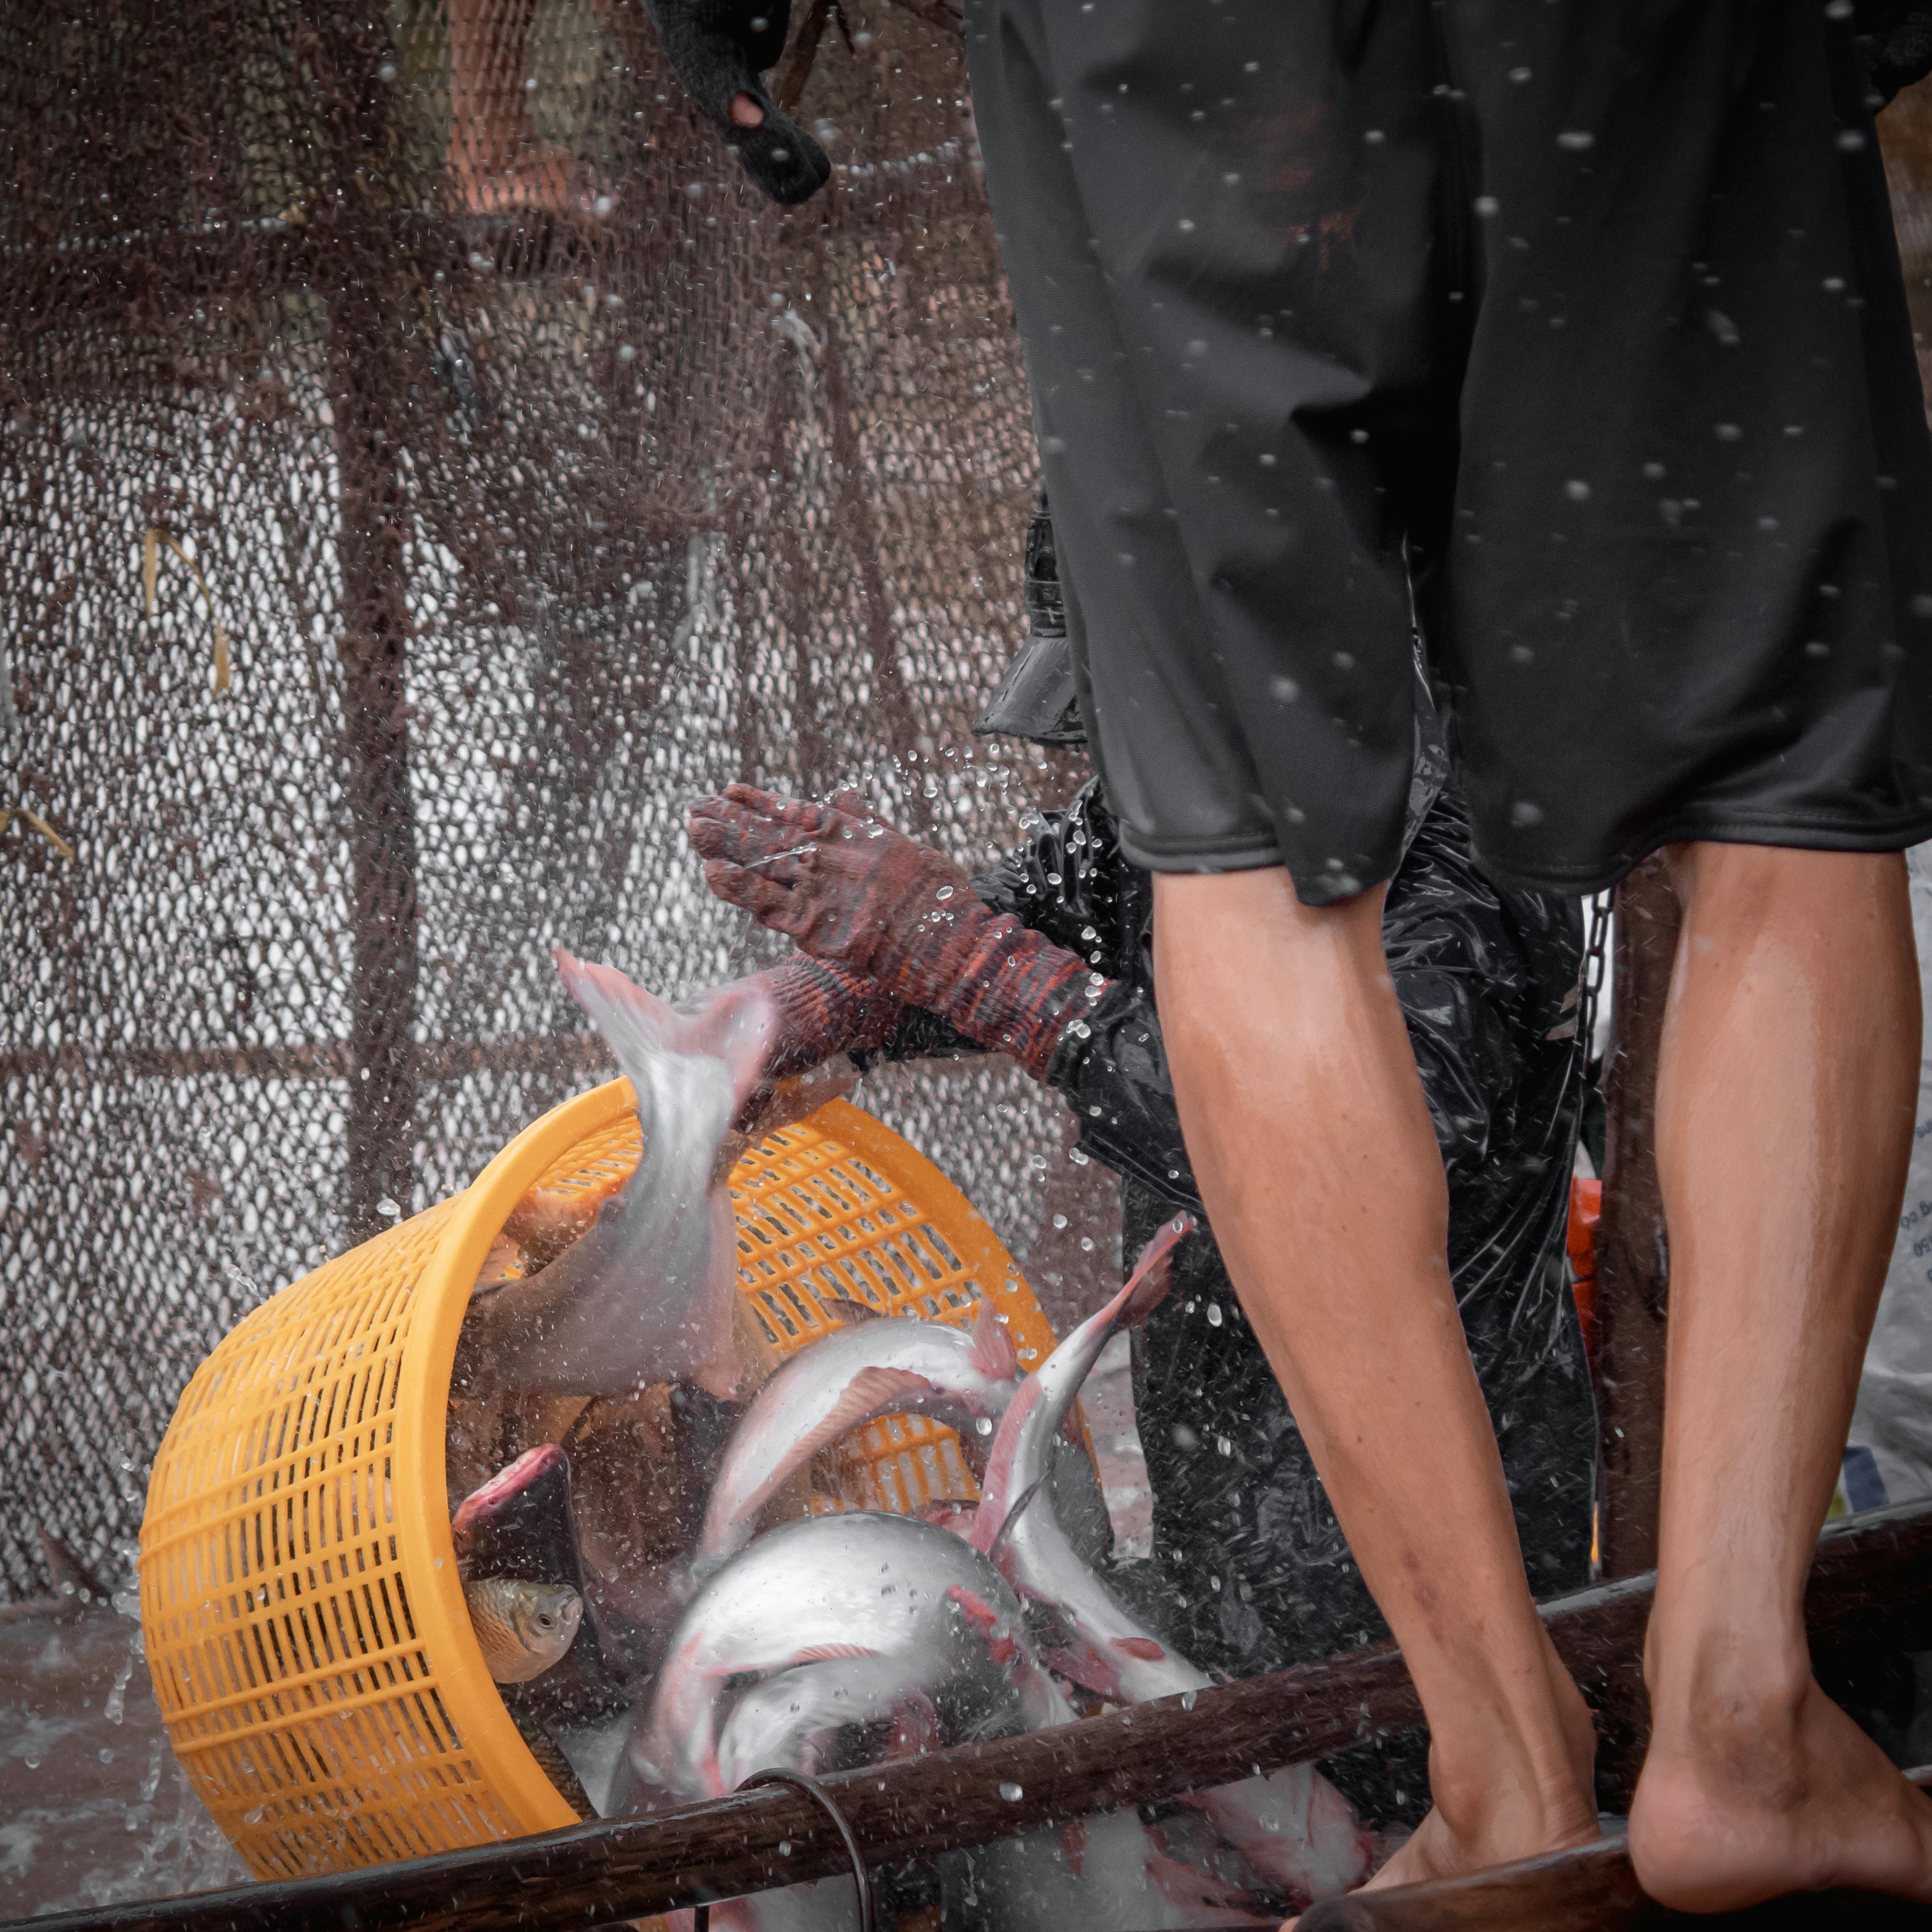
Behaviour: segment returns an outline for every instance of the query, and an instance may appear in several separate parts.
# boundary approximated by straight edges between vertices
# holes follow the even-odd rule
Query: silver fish
[[[926,1321],[896,1318],[842,1327],[791,1357],[762,1388],[736,1427],[712,1490],[692,1570],[700,1580],[751,1540],[760,1512],[791,1474],[850,1430],[885,1413],[906,1411],[928,1414],[957,1426],[970,1450],[977,1423],[994,1424],[1004,1414],[1017,1386],[1018,1363],[1007,1330],[983,1299],[970,1332]]]
[[[777,1018],[766,997],[745,983],[716,994],[694,1017],[680,1015],[611,968],[580,963],[560,948],[556,956],[566,987],[608,1040],[634,1091],[644,1146],[638,1167],[584,1234],[542,1271],[478,1300],[464,1327],[459,1381],[487,1366],[488,1378],[536,1394],[619,1395],[653,1382],[691,1381],[722,1399],[735,1393],[738,1370],[730,1328],[736,1262],[735,1234],[728,1195],[712,1184],[719,1151],[736,1111],[758,1083]]]
[[[893,1726],[880,1762],[914,1756],[958,1742],[941,1719],[938,1698],[948,1688],[930,1682],[922,1655],[836,1658],[798,1666],[752,1687],[739,1699],[719,1731],[718,1796],[731,1791],[754,1772],[778,1767],[815,1774],[830,1768],[837,1733],[850,1727],[890,1723]],[[1028,1728],[1018,1686],[1012,1684],[1004,1707],[991,1705],[981,1712],[975,1727],[982,1735],[1009,1735]]]
[[[1074,1638],[1071,1648],[1044,1657],[1051,1666],[1114,1701],[1137,1702],[1207,1688],[1213,1680],[1131,1615],[1073,1549],[1056,1516],[1046,1485],[1054,1435],[1102,1349],[1122,1324],[1143,1319],[1166,1293],[1172,1251],[1190,1223],[1184,1216],[1156,1233],[1120,1292],[1066,1338],[1010,1404],[994,1440],[974,1534],[975,1546],[998,1555],[1000,1567],[1020,1593],[1057,1609]],[[1259,1875],[1292,1900],[1344,1891],[1366,1874],[1370,1843],[1346,1800],[1309,1766],[1298,1766],[1196,1796],[1196,1803]]]
[[[1278,1912],[1262,1912],[1239,1888],[1177,1858],[1132,1810],[1108,1814],[990,1844],[956,1856],[944,1868],[943,1924],[960,1932],[1114,1932],[1124,1927],[1140,1932],[1205,1932],[1205,1928],[1277,1925]]]
[[[721,1789],[720,1733],[728,1686],[832,1660],[890,1659],[913,1666],[901,1682],[930,1694],[944,1686],[962,1738],[995,1734],[1018,1701],[1025,1728],[1065,1721],[1066,1702],[1037,1666],[1024,1636],[1020,1606],[1011,1589],[986,1558],[949,1532],[912,1518],[855,1512],[800,1519],[768,1532],[712,1578],[690,1602],[674,1633],[629,1751],[638,1778],[685,1797],[704,1796]]]

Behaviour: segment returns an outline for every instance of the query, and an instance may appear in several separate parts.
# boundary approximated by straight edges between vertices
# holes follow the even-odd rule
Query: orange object
[[[195,1790],[257,1877],[294,1878],[568,1826],[575,1816],[528,1750],[488,1673],[465,1607],[450,1528],[445,1450],[451,1371],[471,1288],[514,1208],[529,1195],[596,1196],[638,1157],[638,1131],[628,1083],[615,1081],[563,1104],[516,1137],[468,1188],[294,1282],[241,1322],[188,1384],[154,1461],[141,1535],[140,1596],[144,1647],[170,1739]],[[788,1354],[832,1324],[819,1294],[963,1323],[981,1293],[1007,1318],[1023,1365],[1034,1366],[1053,1346],[1052,1330],[1001,1244],[956,1187],[896,1133],[837,1100],[752,1149],[729,1178],[738,1228],[740,1285],[776,1348]],[[850,1484],[901,1508],[958,1492],[956,1438],[922,1418],[890,1418],[837,1451]]]
[[[1594,1372],[1597,1363],[1598,1344],[1596,1289],[1597,1238],[1601,1212],[1603,1183],[1598,1179],[1572,1178],[1567,1234],[1567,1250],[1572,1286],[1577,1306],[1588,1358]]]

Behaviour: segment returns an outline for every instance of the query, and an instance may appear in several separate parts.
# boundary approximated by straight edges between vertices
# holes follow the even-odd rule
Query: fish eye
[[[553,1627],[554,1620],[552,1616],[547,1612],[538,1612],[536,1621],[540,1628],[547,1630]]]

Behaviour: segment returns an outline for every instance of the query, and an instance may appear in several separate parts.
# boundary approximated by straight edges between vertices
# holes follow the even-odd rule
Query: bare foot
[[[1909,1786],[1882,1752],[1808,1676],[1795,1702],[1708,1700],[1654,1734],[1632,1804],[1628,1838],[1634,1867],[1643,1888],[1663,1904],[1691,1912],[1735,1910],[1793,1892],[1847,1886],[1932,1902],[1932,1802]]]
[[[1414,1832],[1362,1888],[1372,1889],[1449,1878],[1485,1868],[1593,1841],[1600,1835],[1594,1791],[1594,1728],[1588,1707],[1551,1648],[1546,1660],[1564,1748],[1557,1761],[1539,1764],[1527,1750],[1514,1768],[1495,1760],[1462,1778],[1445,1768],[1437,1748],[1431,1748],[1431,1782],[1437,1802]]]

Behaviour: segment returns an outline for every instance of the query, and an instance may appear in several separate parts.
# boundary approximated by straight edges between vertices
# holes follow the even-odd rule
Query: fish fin
[[[874,1365],[858,1370],[830,1409],[812,1428],[800,1438],[785,1460],[785,1473],[802,1466],[823,1449],[830,1446],[852,1429],[893,1408],[938,1393],[929,1378],[910,1370]]]
[[[1195,1914],[1207,1908],[1203,1916],[1190,1917],[1190,1924],[1201,1927],[1278,1924],[1278,1913],[1264,1918],[1254,1912],[1255,1902],[1240,1888],[1204,1873],[1168,1854],[1150,1851],[1143,1865],[1147,1877],[1168,1902]]]
[[[845,1325],[855,1326],[888,1318],[883,1312],[856,1299],[814,1289],[813,1294],[820,1308]]]
[[[37,1538],[56,1592],[82,1594],[106,1602],[111,1594],[65,1542],[41,1522],[36,1522]]]
[[[1146,1637],[1118,1637],[1109,1640],[1110,1646],[1126,1655],[1141,1660],[1155,1662],[1165,1661],[1167,1654],[1163,1646],[1153,1639]]]
[[[866,1659],[880,1654],[874,1648],[862,1646],[832,1643],[805,1647],[792,1654],[780,1667],[782,1670],[803,1664],[842,1659]]]
[[[1064,1862],[1075,1879],[1082,1876],[1087,1844],[1088,1831],[1085,1820],[1076,1818],[1064,1822],[1058,1829]]]
[[[1040,1649],[1040,1659],[1057,1675],[1104,1698],[1118,1702],[1121,1694],[1119,1673],[1112,1662],[1090,1646],[1077,1639],[1069,1647]]]
[[[892,1730],[884,1755],[887,1760],[919,1756],[941,1747],[944,1739],[938,1713],[930,1696],[914,1692],[892,1706]]]
[[[1012,1635],[1000,1635],[1000,1627],[1003,1620],[1000,1612],[976,1592],[964,1586],[955,1585],[948,1588],[947,1596],[958,1606],[969,1624],[987,1639],[988,1653],[994,1662],[1004,1666],[1018,1654],[1019,1646]]]
[[[1143,1321],[1164,1298],[1171,1285],[1172,1256],[1183,1238],[1198,1226],[1193,1216],[1184,1214],[1163,1224],[1142,1250],[1132,1275],[1123,1290],[1120,1319],[1130,1325]]]
[[[1015,1346],[1006,1325],[999,1321],[989,1300],[981,1298],[971,1330],[970,1365],[978,1372],[994,1380],[1016,1380],[1020,1368]]]
[[[742,980],[712,994],[688,1022],[685,1051],[707,1054],[724,1061],[730,1070],[734,1085],[734,1116],[746,1105],[761,1082],[779,1024],[776,1006],[761,987]]]
[[[1001,1546],[1006,1542],[1025,1510],[1041,1492],[1047,1480],[1043,1475],[1028,1486],[1008,1511],[989,1541],[984,1545],[985,1553],[996,1562]]]
[[[553,956],[567,992],[608,1040],[620,1062],[627,1070],[630,1059],[640,1053],[692,1051],[686,1041],[691,1024],[661,998],[640,986],[616,968],[579,960],[560,946]]]

